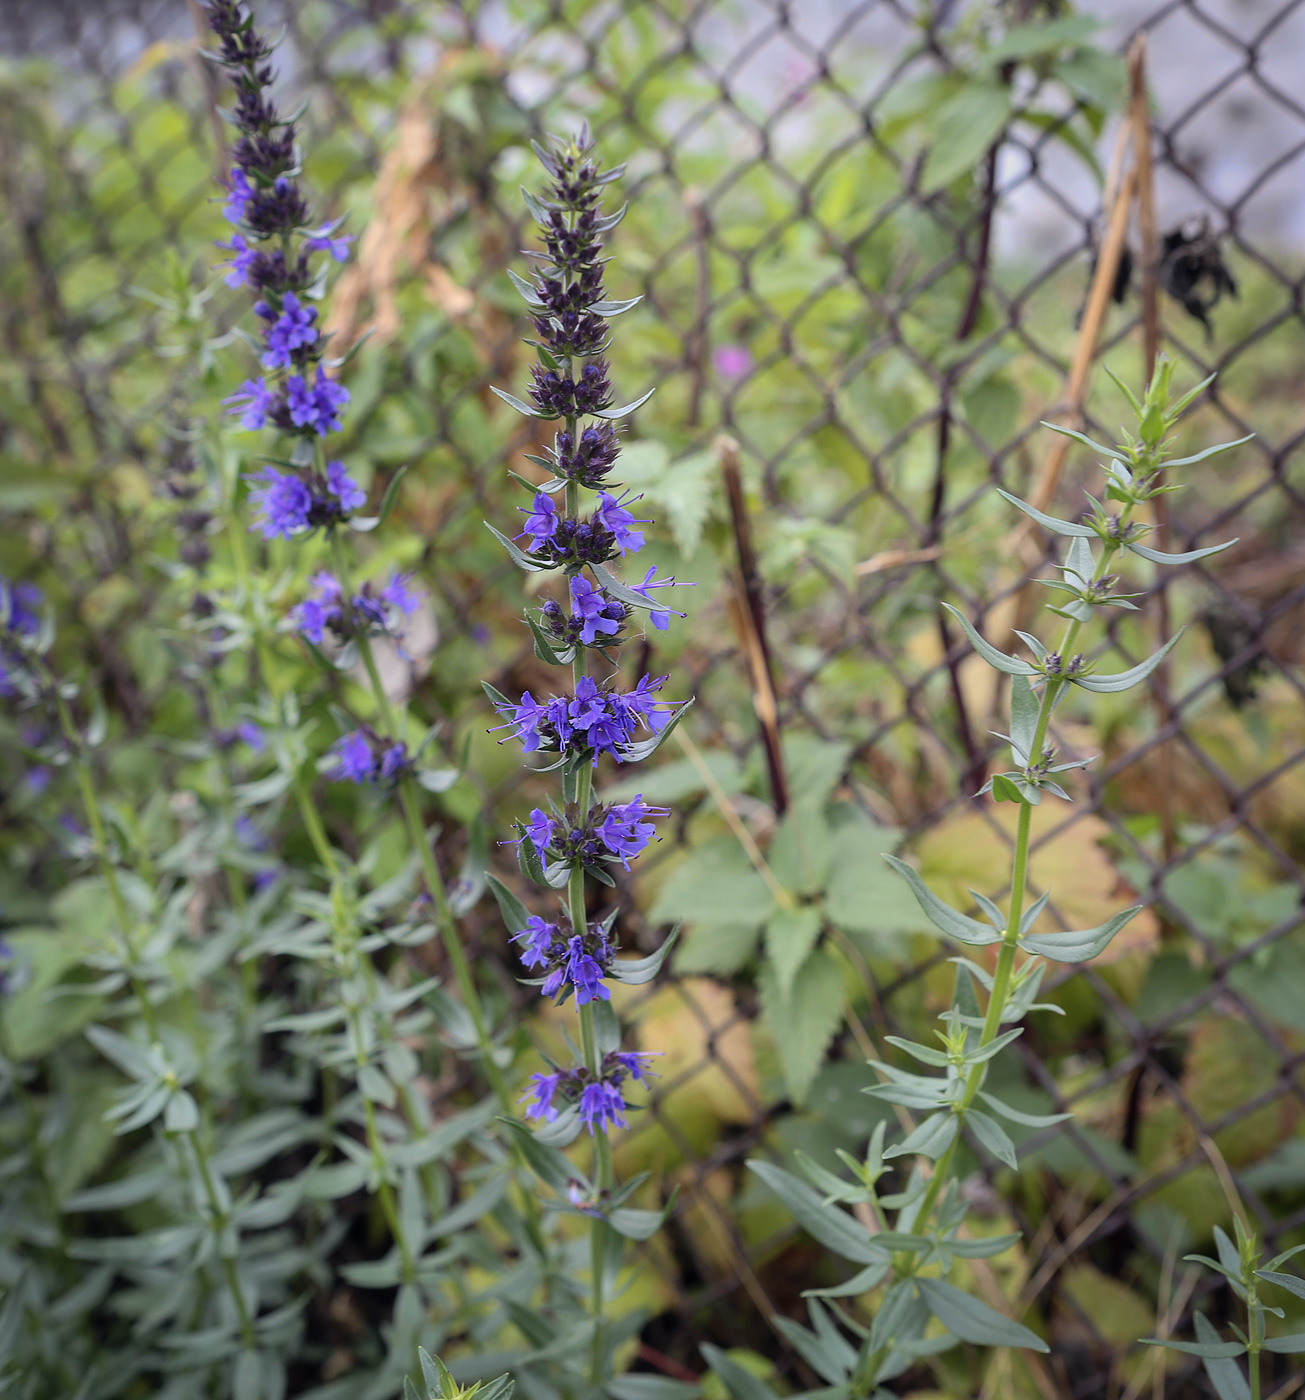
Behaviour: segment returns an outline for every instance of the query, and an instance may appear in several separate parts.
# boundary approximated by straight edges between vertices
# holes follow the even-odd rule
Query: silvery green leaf
[[[623,762],[636,762],[644,760],[656,752],[679,724],[684,715],[693,704],[694,698],[679,703],[680,707],[661,730],[646,739],[624,745],[620,751]]]
[[[696,1400],[701,1393],[701,1387],[695,1383],[677,1380],[652,1373],[629,1373],[612,1378],[604,1387],[613,1400]]]
[[[1165,1340],[1154,1338],[1142,1338],[1141,1343],[1165,1348],[1204,1358],[1223,1358],[1234,1357],[1245,1354],[1246,1346],[1239,1342],[1188,1342]]]
[[[1021,1026],[998,1035],[986,1045],[978,1046],[972,1051],[966,1051],[965,1062],[969,1064],[983,1063],[994,1058],[997,1053],[1023,1033]]]
[[[971,1108],[964,1115],[966,1123],[980,1143],[996,1158],[1012,1169],[1018,1169],[1018,1162],[1014,1145],[1004,1130],[992,1119],[977,1109]]]
[[[1203,1366],[1221,1400],[1250,1400],[1250,1389],[1247,1381],[1235,1361],[1229,1358],[1203,1358]],[[1200,1342],[1210,1344],[1221,1342],[1218,1332],[1203,1313],[1196,1313],[1194,1319],[1195,1328]]]
[[[605,1217],[612,1229],[625,1238],[637,1241],[647,1241],[660,1230],[674,1205],[673,1200],[660,1210],[653,1210],[625,1207],[612,1210]]]
[[[843,1341],[842,1346],[850,1355],[850,1360],[823,1344],[821,1339],[792,1319],[777,1315],[773,1320],[774,1324],[788,1340],[799,1355],[818,1375],[832,1386],[843,1386],[849,1379],[856,1360],[856,1353]]]
[[[1034,757],[1032,751],[1040,708],[1038,700],[1026,676],[1012,677],[1010,698],[1011,724],[1010,739],[1018,757],[1025,762]]]
[[[570,666],[578,651],[575,646],[557,647],[554,642],[541,628],[532,613],[527,613],[526,620],[532,635],[535,655],[540,660],[553,666]]]
[[[1127,548],[1145,559],[1156,564],[1173,566],[1186,564],[1218,554],[1237,543],[1237,538],[1218,545],[1180,553],[1168,553],[1150,548],[1137,543],[1128,543]]]
[[[943,1111],[932,1115],[919,1124],[901,1143],[887,1149],[884,1154],[886,1159],[909,1154],[917,1154],[936,1159],[951,1145],[959,1130],[959,1116],[949,1111]]]
[[[532,419],[542,417],[537,410],[511,394],[494,385],[490,385],[491,391],[499,398],[522,415]]]
[[[979,1097],[998,1115],[1018,1125],[1033,1128],[1049,1127],[1072,1118],[1072,1114],[1033,1115],[1016,1110],[986,1091],[980,1089]]]
[[[938,1049],[921,1045],[895,1036],[888,1035],[883,1037],[886,1042],[894,1045],[921,1062],[935,1067],[944,1068],[951,1063],[947,1053]]]
[[[1041,661],[1045,660],[1047,652],[1045,647],[1039,639],[1031,634],[1014,628],[1016,634],[1029,648],[1032,653]]]
[[[585,309],[589,312],[607,318],[611,318],[621,314],[637,306],[645,298],[641,295],[622,300],[607,300],[592,303]]]
[[[1267,1270],[1256,1270],[1257,1277],[1280,1286],[1300,1298],[1305,1299],[1305,1281],[1293,1275]]]
[[[1100,444],[1080,432],[1063,427],[1043,420],[1041,425],[1053,431],[1070,438],[1109,458],[1121,463],[1126,463],[1129,459],[1117,449]]]
[[[999,932],[1004,933],[1007,921],[1006,916],[999,907],[990,898],[972,889],[968,891],[980,906],[993,924],[994,928]]]
[[[483,523],[507,550],[513,561],[525,572],[549,572],[558,566],[550,564],[542,564],[533,559],[516,545],[514,541],[504,535],[487,522]]]
[[[1081,623],[1086,623],[1091,621],[1093,614],[1093,605],[1082,599],[1078,599],[1062,606],[1056,606],[1048,605],[1048,610],[1057,615]]]
[[[506,272],[511,281],[528,305],[535,307],[543,307],[545,302],[536,289],[531,283],[510,268]]]
[[[627,587],[602,565],[592,565],[591,570],[599,585],[613,597],[629,606],[636,607],[646,610],[652,610],[664,605]]]
[[[1026,801],[1023,785],[1006,774],[996,774],[989,781],[989,787],[996,801],[1019,803]]]
[[[856,1263],[879,1266],[888,1261],[888,1253],[856,1219],[837,1207],[826,1205],[812,1188],[787,1172],[766,1161],[749,1160],[747,1165],[792,1212],[799,1225],[819,1243],[841,1257]]]
[[[1123,672],[1112,675],[1091,675],[1073,679],[1073,683],[1093,693],[1118,693],[1128,690],[1148,677],[1176,644],[1183,634],[1181,630],[1158,651],[1141,663]]]
[[[530,1166],[541,1179],[558,1191],[565,1192],[572,1180],[580,1176],[575,1166],[556,1148],[540,1142],[526,1125],[515,1119],[500,1117],[497,1121],[503,1124],[520,1148]]]
[[[1145,906],[1139,905],[1120,912],[1102,925],[1085,931],[1021,936],[1020,947],[1025,951],[1062,963],[1078,963],[1088,961],[1098,956],[1116,935]]]
[[[1066,557],[1065,571],[1074,575],[1085,585],[1091,582],[1095,570],[1096,564],[1091,546],[1085,538],[1077,537],[1071,544]]]
[[[1090,526],[1061,520],[1046,514],[1019,498],[1001,488],[997,488],[1000,495],[1049,531],[1066,536],[1087,538],[1096,535],[1096,531]]]
[[[802,1297],[838,1298],[859,1296],[878,1286],[885,1278],[891,1265],[889,1261],[877,1264],[869,1265],[844,1283],[829,1288],[804,1290]]]
[[[639,959],[625,960],[619,959],[613,961],[610,975],[617,981],[625,985],[642,985],[653,980],[660,970],[666,958],[674,946],[678,937],[678,923],[658,949],[652,954]]]
[[[908,882],[923,911],[930,921],[945,934],[971,946],[985,946],[999,941],[999,935],[988,925],[954,910],[931,892],[913,868],[894,856],[885,855],[884,859]]]
[[[1018,1346],[1044,1353],[1049,1351],[1048,1345],[1028,1328],[1004,1315],[954,1286],[941,1280],[920,1278],[915,1281],[920,1294],[929,1310],[948,1331],[962,1340],[984,1346]]]
[[[530,916],[528,911],[514,893],[510,890],[495,876],[491,874],[487,877],[487,882],[498,904],[505,922],[511,932],[516,933],[527,927]]]
[[[1198,453],[1184,458],[1168,461],[1164,463],[1166,470],[1195,464],[1214,456],[1231,450],[1252,440],[1257,435],[1249,434],[1241,439],[1215,445]]]
[[[705,1342],[700,1349],[712,1371],[724,1385],[732,1400],[780,1400],[774,1390],[723,1351]]]
[[[971,1239],[950,1239],[945,1242],[948,1253],[965,1258],[989,1258],[1000,1254],[1022,1240],[1023,1236],[1018,1233]]]
[[[1009,656],[989,644],[976,630],[965,616],[958,609],[945,602],[944,607],[955,616],[976,652],[990,665],[1001,672],[1014,676],[1030,676],[1036,673],[1034,668],[1026,662]]]
[[[173,1092],[168,1099],[164,1112],[164,1128],[167,1133],[192,1133],[199,1127],[199,1109],[195,1100],[188,1092],[179,1089]]]
[[[1051,897],[1049,889],[1041,895],[1024,913],[1021,918],[1021,935],[1028,932],[1042,912]]]
[[[1297,1333],[1279,1337],[1266,1339],[1263,1345],[1265,1350],[1280,1354],[1290,1354],[1305,1353],[1305,1333]]]
[[[616,421],[627,416],[635,411],[650,399],[656,391],[656,386],[634,401],[615,409],[595,410],[593,416],[610,421]]]

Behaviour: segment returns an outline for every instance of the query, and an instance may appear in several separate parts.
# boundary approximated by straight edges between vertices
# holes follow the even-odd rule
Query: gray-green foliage
[[[1098,956],[1141,906],[1123,910],[1095,929],[1044,933],[1034,931],[1055,892],[1047,889],[1028,903],[1031,815],[1045,795],[1070,800],[1057,777],[1087,760],[1059,762],[1048,732],[1053,711],[1077,689],[1092,695],[1134,688],[1153,672],[1178,641],[1171,638],[1144,661],[1113,674],[1100,671],[1093,655],[1078,649],[1081,631],[1106,607],[1134,611],[1112,570],[1118,557],[1132,552],[1157,566],[1188,562],[1227,546],[1168,556],[1141,543],[1147,529],[1133,514],[1162,493],[1178,489],[1167,473],[1197,459],[1168,460],[1169,437],[1180,415],[1206,385],[1173,399],[1171,364],[1162,359],[1143,399],[1127,393],[1139,426],[1119,447],[1106,447],[1073,433],[1104,459],[1106,488],[1080,521],[1055,518],[1006,496],[1050,531],[1070,540],[1059,577],[1045,580],[1059,601],[1048,609],[1065,621],[1061,636],[1051,645],[1020,631],[1025,656],[992,647],[962,614],[951,608],[978,656],[1010,680],[1009,748],[1015,766],[991,778],[983,790],[1019,809],[1007,911],[976,893],[977,916],[940,900],[906,862],[885,851],[885,858],[907,883],[929,923],[960,947],[955,996],[932,1045],[884,1036],[910,1063],[872,1062],[878,1078],[865,1092],[896,1107],[904,1124],[899,1141],[889,1142],[886,1123],[878,1124],[863,1162],[842,1154],[850,1180],[798,1156],[810,1184],[770,1163],[750,1164],[810,1235],[858,1270],[844,1285],[810,1294],[810,1330],[785,1319],[784,1332],[822,1379],[854,1396],[869,1395],[920,1358],[961,1342],[1048,1350],[1036,1332],[947,1281],[955,1259],[1000,1254],[1019,1237],[972,1238],[966,1230],[967,1203],[958,1175],[958,1152],[963,1139],[995,1163],[1014,1169],[1019,1159],[1007,1125],[1049,1131],[1069,1114],[1030,1115],[984,1087],[992,1060],[1022,1035],[1021,1023],[1038,1003],[1047,963],[1078,964]],[[1224,1262],[1253,1304],[1251,1350],[1265,1345],[1253,1280],[1267,1277],[1305,1295],[1305,1285],[1292,1277],[1239,1267],[1236,1250]],[[865,1328],[838,1300],[880,1289],[873,1325]],[[1230,1345],[1204,1346],[1194,1348],[1217,1368],[1235,1353]],[[996,949],[996,961],[981,965],[962,951],[976,946]],[[1240,1391],[1220,1372],[1222,1400],[1240,1400]],[[869,1213],[873,1229],[845,1209],[849,1204]]]

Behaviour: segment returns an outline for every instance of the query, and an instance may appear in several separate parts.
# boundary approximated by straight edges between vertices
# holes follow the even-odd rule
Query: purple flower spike
[[[594,1000],[610,1000],[610,990],[603,981],[604,968],[584,949],[583,941],[577,934],[568,943],[568,979],[574,987],[577,1005],[583,1006]]]
[[[282,300],[281,311],[266,331],[266,348],[260,360],[265,369],[290,368],[295,352],[315,342],[319,334],[315,325],[317,313],[315,308],[303,306],[294,292],[286,292]],[[271,314],[265,303],[258,304],[259,314]]]
[[[592,1136],[597,1131],[605,1132],[614,1127],[628,1128],[628,1123],[624,1116],[625,1103],[618,1089],[610,1084],[601,1082],[587,1085],[580,1095],[579,1112],[581,1120]]]

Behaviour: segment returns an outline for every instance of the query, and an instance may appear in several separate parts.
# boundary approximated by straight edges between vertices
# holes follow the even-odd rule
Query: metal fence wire
[[[307,93],[311,179],[365,219],[330,313],[344,336],[375,327],[377,382],[356,392],[397,401],[371,439],[380,461],[411,460],[428,560],[453,560],[438,580],[442,653],[473,674],[480,629],[519,605],[519,579],[470,542],[503,505],[523,441],[486,392],[523,371],[503,268],[520,262],[525,137],[589,115],[606,153],[631,162],[612,285],[646,300],[616,344],[626,397],[659,387],[634,436],[667,439],[687,475],[722,432],[737,442],[748,492],[783,741],[843,743],[842,780],[949,878],[995,886],[1011,837],[997,810],[972,798],[991,755],[992,695],[962,639],[935,622],[944,597],[993,634],[1011,625],[1023,578],[1049,564],[996,506],[996,488],[1035,490],[1051,447],[1037,420],[1069,410],[1065,387],[1092,270],[1108,235],[1098,179],[1066,141],[1076,97],[1054,86],[1042,120],[1009,124],[977,159],[970,193],[951,194],[907,136],[914,95],[969,64],[966,7],[940,3],[932,15],[903,0],[512,0],[484,6],[324,0],[259,7],[288,26],[279,62],[287,89]],[[1131,886],[1155,911],[1115,961],[1083,969],[1053,1073],[1030,1051],[1027,1082],[1074,1114],[1010,1200],[973,1178],[980,1206],[1012,1212],[1028,1231],[1020,1294],[1055,1319],[1048,1394],[1122,1394],[1136,1321],[1107,1305],[1139,1269],[1164,1278],[1177,1329],[1193,1292],[1174,1259],[1175,1219],[1219,1214],[1226,1172],[1271,1248],[1305,1223],[1301,1141],[1305,966],[1300,947],[1305,794],[1302,670],[1301,166],[1305,121],[1295,74],[1305,43],[1300,0],[1101,7],[1118,49],[1149,35],[1158,211],[1161,340],[1185,384],[1218,372],[1191,429],[1201,443],[1257,433],[1235,456],[1199,466],[1170,509],[1171,549],[1241,537],[1231,551],[1182,569],[1150,605],[1190,630],[1162,685],[1108,710],[1096,737],[1066,721],[1061,743],[1105,750],[1074,802],[1038,826],[1045,868],[1123,904]],[[190,267],[211,216],[218,97],[192,53],[200,19],[178,0],[9,0],[4,9],[3,143],[6,375],[25,412],[5,429],[7,461],[80,464],[72,510],[89,510],[94,483],[157,456],[159,418],[178,409],[195,364],[157,356],[180,336],[176,319],[131,300],[173,252]],[[792,1242],[738,1225],[757,1206],[742,1161],[793,1142],[825,1112],[858,1133],[855,1043],[801,1114],[768,1086],[752,1040],[758,999],[748,976],[685,974],[651,1008],[692,1052],[673,1055],[639,1131],[665,1134],[683,1203],[646,1262],[666,1281],[661,1314],[644,1334],[645,1363],[697,1369],[697,1341],[755,1346],[797,1376],[801,1366],[764,1319],[799,1307]],[[729,579],[717,571],[697,587],[692,637],[673,664],[699,697],[688,731],[719,774],[765,769]],[[1146,250],[1134,223],[1100,355],[1126,378],[1139,374]],[[941,996],[938,957],[876,974],[875,1034]],[[109,643],[88,636],[112,701],[138,729],[152,706]],[[140,618],[154,597],[125,528],[95,536],[93,570],[141,579]],[[774,810],[770,788],[721,779],[738,820],[763,839]],[[1121,400],[1094,372],[1082,424],[1110,442]],[[1073,452],[1052,497],[1071,512],[1093,464]],[[637,895],[646,910],[681,853],[668,838]],[[728,561],[734,540],[715,477],[706,531]],[[1061,24],[1060,5],[1009,2],[999,14]],[[1173,1362],[1170,1395],[1205,1394],[1200,1373]],[[145,329],[128,341],[112,332],[127,309]],[[450,324],[466,333],[458,362],[441,336]],[[530,674],[525,655],[498,657],[503,673]],[[1117,115],[1097,143],[1108,164]],[[502,944],[485,914],[485,956]]]

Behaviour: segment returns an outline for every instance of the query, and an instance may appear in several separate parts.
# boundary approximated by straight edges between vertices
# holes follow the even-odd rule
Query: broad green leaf
[[[977,168],[988,149],[1004,130],[1011,116],[1012,100],[1010,87],[1003,83],[971,80],[933,112],[925,112],[929,149],[920,178],[921,193],[928,195],[944,187],[960,176]]]
[[[920,906],[897,876],[880,857],[897,849],[901,834],[895,829],[874,824],[858,817],[834,825],[830,841],[831,865],[825,892],[825,911],[829,921],[853,940],[864,955],[873,958],[897,958],[905,952],[906,936],[921,928]]]
[[[947,1330],[957,1337],[978,1345],[997,1346],[1019,1346],[1043,1353],[1050,1351],[1048,1345],[1028,1328],[1004,1315],[952,1285],[941,1280],[917,1279],[916,1286],[930,1311]]]
[[[824,1057],[826,1048],[842,1021],[845,996],[841,968],[826,949],[818,949],[807,959],[798,972],[787,995],[781,993],[772,970],[768,966],[763,971],[760,980],[763,1020],[776,1045],[788,1094],[795,1106],[803,1103]]]
[[[819,910],[811,906],[800,906],[793,909],[780,909],[765,924],[765,945],[768,958],[775,975],[777,988],[781,997],[786,998],[790,995],[795,977],[819,938],[822,924]]]

